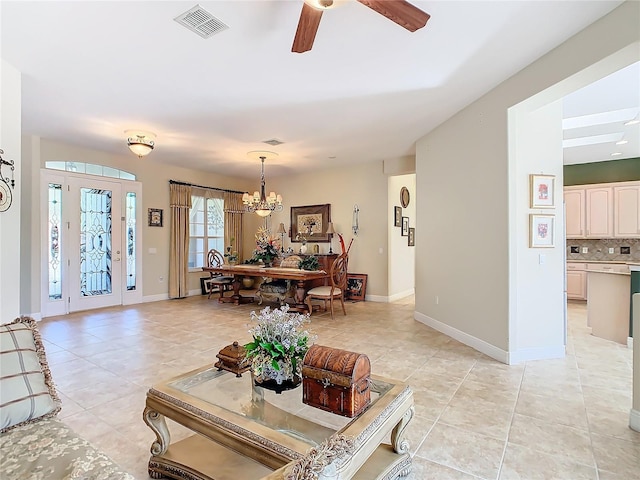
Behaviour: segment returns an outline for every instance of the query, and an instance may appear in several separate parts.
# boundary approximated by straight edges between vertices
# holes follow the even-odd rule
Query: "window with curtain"
[[[190,232],[188,262],[188,267],[195,269],[200,268],[206,265],[206,256],[208,251],[213,248],[224,254],[224,202],[223,198],[209,198],[204,196],[192,195],[192,206],[190,212],[190,221],[189,226]]]

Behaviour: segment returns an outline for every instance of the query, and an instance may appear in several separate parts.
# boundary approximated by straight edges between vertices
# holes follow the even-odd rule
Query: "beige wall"
[[[285,207],[283,212],[273,214],[272,224],[274,232],[281,221],[288,230],[290,223],[290,207],[331,203],[331,215],[336,231],[342,233],[346,246],[353,237],[351,229],[354,204],[359,206],[359,224],[360,230],[350,250],[349,269],[351,273],[368,273],[367,298],[379,301],[388,301],[387,269],[388,245],[387,179],[382,170],[382,162],[373,162],[334,169],[316,170],[304,174],[277,178],[267,178],[267,190],[274,190],[283,196]],[[333,240],[333,252],[340,252],[340,245],[336,235]],[[320,243],[321,254],[329,251],[329,243]],[[285,248],[291,245],[290,241],[285,237]],[[296,243],[292,245],[297,252],[300,244]]]
[[[402,216],[409,218],[409,225],[412,229],[416,227],[416,174],[408,174],[389,177],[388,185],[389,199],[388,197],[389,239],[389,295],[390,299],[395,300],[414,294],[415,278],[414,271],[416,248],[408,246],[408,236],[401,236],[401,227],[394,227],[394,207],[398,206],[402,208]],[[406,186],[410,193],[410,201],[408,207],[403,209],[400,200],[400,190]],[[416,228],[418,234],[420,229]]]
[[[168,183],[170,179],[235,190],[244,191],[251,183],[245,180],[189,170],[176,166],[161,164],[153,161],[153,154],[142,159],[138,159],[131,154],[115,155],[36,137],[23,137],[23,144],[29,146],[24,159],[29,158],[33,165],[44,167],[46,161],[74,161],[112,166],[135,174],[143,189],[142,197],[144,222],[142,231],[143,245],[143,296],[148,300],[165,298],[167,294],[169,238],[170,233],[169,220],[169,192]],[[40,266],[39,224],[41,220],[38,212],[35,208],[32,217],[32,233],[22,245],[31,242],[27,247],[31,250],[34,264]],[[146,213],[148,208],[160,208],[164,210],[164,228],[150,227],[146,226]],[[30,280],[30,300],[29,311],[40,312],[40,295],[39,276]],[[190,274],[190,289],[199,290],[201,272]],[[39,191],[36,187],[33,205],[40,205]],[[149,254],[150,247],[157,250],[156,254]],[[36,168],[36,178],[40,177]]]
[[[346,168],[316,171],[296,176],[277,178],[267,177],[267,188],[283,195],[285,208],[268,221],[274,233],[280,221],[289,227],[290,207],[295,206],[328,203],[332,205],[332,219],[337,230],[342,233],[347,243],[353,236],[351,232],[352,213],[354,204],[360,205],[360,234],[354,241],[350,254],[350,272],[370,274],[367,292],[374,299],[383,301],[387,300],[387,228],[386,215],[387,193],[387,178],[382,172],[382,162]],[[166,298],[167,290],[169,238],[169,197],[168,180],[172,179],[204,185],[243,191],[256,189],[259,176],[252,180],[231,178],[153,162],[153,153],[142,160],[127,154],[119,156],[31,136],[22,139],[26,157],[36,166],[44,167],[46,161],[75,161],[110,166],[134,173],[143,186],[143,214],[149,208],[163,208],[165,215],[165,226],[161,228],[143,226],[143,294],[146,301]],[[31,251],[34,268],[30,270],[28,292],[22,296],[29,299],[23,311],[39,312],[40,218],[38,210],[34,208],[26,247]],[[257,228],[265,222],[256,215],[245,215],[244,224],[245,232],[244,247],[246,258],[255,247],[254,236]],[[196,292],[200,290],[199,278],[203,276],[202,272],[194,272],[190,274],[189,291]],[[39,206],[40,199],[38,189],[34,188],[32,203]],[[32,183],[39,183],[39,167],[33,168]],[[337,237],[333,239],[333,250],[339,252],[340,246]],[[323,253],[329,252],[329,244],[319,244]],[[149,254],[149,248],[156,248],[157,254]],[[292,244],[285,238],[285,248]]]
[[[433,326],[506,362],[510,361],[510,352],[518,347],[510,327],[519,324],[517,316],[523,312],[513,307],[532,303],[539,287],[544,288],[545,275],[523,287],[518,284],[517,270],[522,250],[528,248],[528,238],[524,230],[515,226],[523,224],[525,214],[515,204],[528,196],[528,185],[521,176],[513,185],[516,156],[510,154],[508,109],[583,70],[592,75],[572,84],[573,89],[604,75],[607,69],[592,66],[627,47],[625,59],[617,63],[618,69],[638,58],[638,37],[639,2],[627,2],[610,14],[596,22],[503,83],[420,139],[417,144],[416,167],[418,197],[418,223],[421,227],[416,246],[421,253],[416,260],[416,318]],[[571,91],[565,82],[565,92],[555,92],[555,98],[535,98],[541,107]],[[441,255],[440,248],[443,237],[447,239],[450,255]],[[549,269],[559,269],[560,256],[554,254]],[[518,172],[522,175],[534,172]]]
[[[14,160],[15,166],[14,176],[16,187],[12,189],[13,197],[12,206],[6,211],[0,213],[0,323],[11,321],[21,313],[20,304],[20,284],[26,280],[21,277],[21,213],[23,192],[21,186],[22,167],[21,154],[21,76],[19,71],[2,59],[0,65],[0,146],[4,151],[2,158],[6,161]],[[11,171],[9,167],[3,165],[2,174],[7,177],[11,178]]]

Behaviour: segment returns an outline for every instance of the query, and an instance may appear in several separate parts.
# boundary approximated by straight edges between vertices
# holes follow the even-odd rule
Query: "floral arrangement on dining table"
[[[253,341],[245,345],[246,356],[251,362],[251,371],[257,384],[274,380],[277,386],[290,381],[294,386],[300,381],[302,365],[305,354],[317,337],[304,328],[305,323],[310,323],[309,314],[289,313],[289,306],[285,304],[277,309],[265,308],[258,313],[252,311],[250,315],[251,321],[256,323],[248,330],[253,337]]]
[[[260,227],[255,235],[256,243],[256,248],[253,252],[252,256],[251,263],[262,262],[266,265],[270,265],[279,254],[280,246],[279,240],[271,235],[268,229],[264,227]]]

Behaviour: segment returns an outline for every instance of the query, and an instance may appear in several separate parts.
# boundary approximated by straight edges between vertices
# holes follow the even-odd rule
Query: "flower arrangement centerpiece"
[[[253,336],[253,341],[245,345],[246,355],[251,362],[251,370],[256,383],[277,391],[295,387],[300,383],[303,358],[316,337],[303,327],[305,323],[310,323],[309,315],[288,312],[290,306],[284,305],[278,309],[263,308],[258,315],[255,311],[251,311],[251,320],[256,323],[250,327],[249,332]]]
[[[267,228],[260,227],[255,235],[256,241],[256,248],[253,252],[252,260],[255,262],[262,262],[266,265],[271,265],[275,258],[278,257],[278,252],[280,248],[280,244],[277,238],[271,236]]]

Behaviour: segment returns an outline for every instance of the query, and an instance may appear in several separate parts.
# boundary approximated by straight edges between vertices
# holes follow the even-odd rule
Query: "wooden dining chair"
[[[210,298],[213,292],[213,287],[217,287],[220,294],[218,301],[223,302],[224,292],[232,290],[234,278],[233,276],[226,276],[220,273],[211,271],[210,274],[211,278],[210,279],[209,293],[208,298]],[[210,249],[207,255],[207,266],[215,268],[219,267],[224,264],[224,257],[217,249]]]
[[[330,269],[330,285],[314,287],[308,291],[305,300],[311,314],[313,310],[312,300],[316,299],[324,301],[324,309],[327,310],[327,300],[330,304],[331,318],[334,319],[334,300],[339,299],[342,306],[343,314],[346,315],[346,311],[344,303],[344,296],[346,291],[347,279],[348,258],[346,253],[338,256],[333,262]]]

